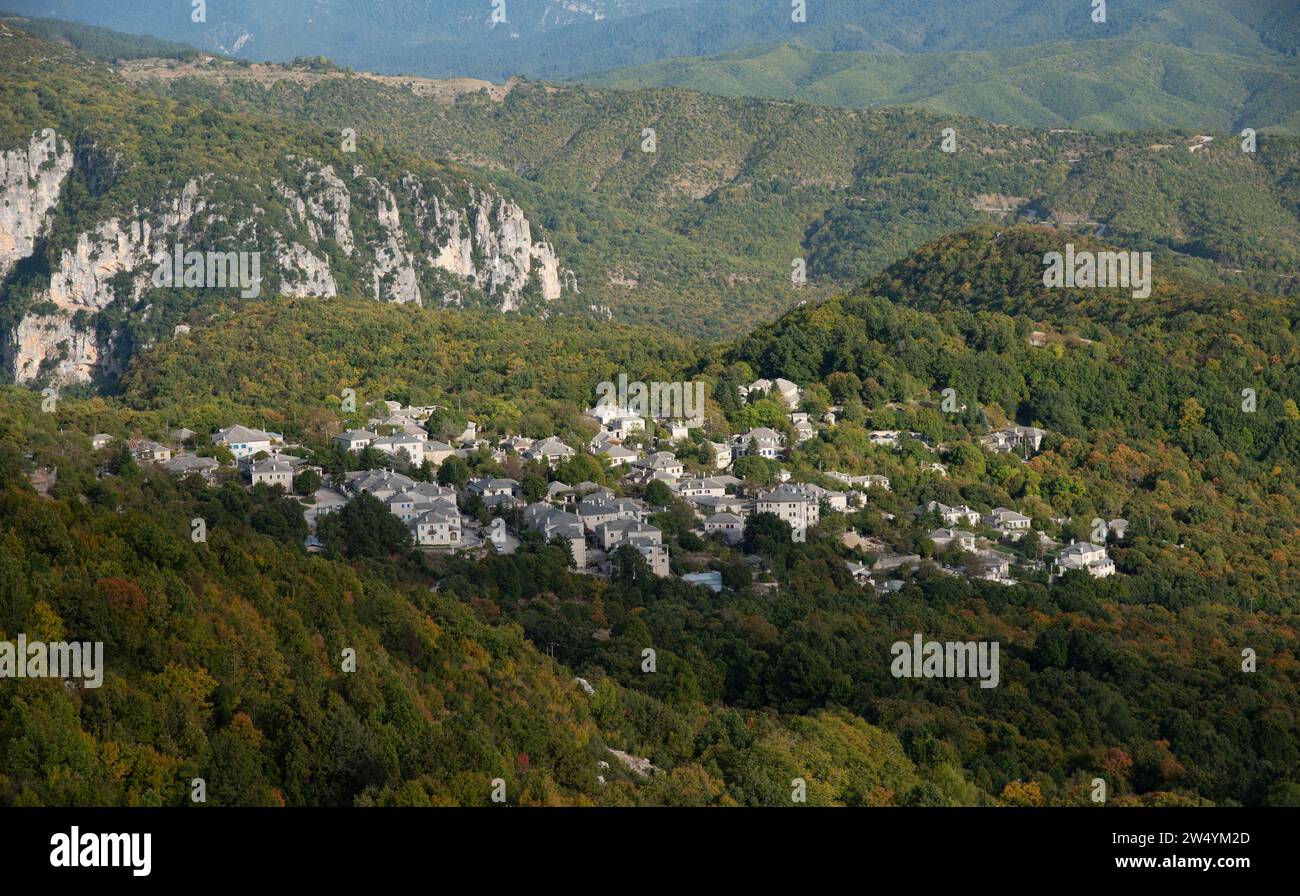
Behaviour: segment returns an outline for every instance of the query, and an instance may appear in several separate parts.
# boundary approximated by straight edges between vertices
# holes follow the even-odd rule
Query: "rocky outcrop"
[[[26,147],[0,152],[0,277],[8,276],[18,261],[31,255],[37,239],[50,224],[50,211],[58,200],[63,183],[73,166],[74,154],[70,145],[48,129],[38,134],[33,134]]]
[[[415,225],[426,247],[425,260],[427,264],[469,282],[485,293],[498,298],[503,311],[517,310],[524,289],[535,279],[542,300],[550,303],[562,295],[562,282],[558,258],[550,244],[533,241],[530,223],[517,205],[496,194],[470,187],[468,205],[458,207],[427,193],[419,179],[409,175],[403,181],[413,212]]]
[[[338,292],[328,261],[313,254],[304,246],[296,242],[291,245],[278,244],[275,259],[281,273],[280,294],[291,297],[334,297]]]
[[[407,173],[394,188],[356,168],[352,173],[352,188],[330,167],[306,160],[301,188],[276,185],[289,204],[291,222],[305,227],[312,242],[331,240],[351,259],[358,241],[352,230],[354,197],[372,212],[377,231],[360,253],[371,257],[364,275],[369,294],[378,301],[425,304],[445,305],[457,302],[468,285],[494,300],[502,311],[516,310],[526,289],[534,282],[542,301],[558,300],[564,290],[559,260],[550,244],[533,240],[531,224],[518,206],[498,194],[471,186],[458,202],[447,184]],[[435,271],[451,275],[451,286],[442,278],[429,276]],[[296,255],[301,261],[305,246]]]
[[[32,381],[45,363],[50,365],[51,382],[62,384],[88,381],[100,368],[101,349],[95,331],[75,326],[73,317],[65,315],[28,315],[23,318],[11,337],[11,345],[6,353],[14,358],[23,375],[16,378],[18,382]]]
[[[99,314],[117,301],[129,318],[155,288],[214,289],[221,295],[331,297],[341,292],[368,295],[378,300],[439,305],[464,303],[468,297],[509,312],[535,299],[551,302],[578,287],[549,244],[534,239],[532,225],[517,205],[496,193],[462,182],[408,172],[390,184],[356,166],[344,172],[312,159],[288,157],[279,177],[259,188],[237,173],[193,177],[161,196],[135,196],[131,207],[107,206],[98,222],[47,254],[55,259],[47,286],[18,295],[5,284],[4,302],[22,302],[23,314],[9,333],[0,334],[0,360],[14,380],[26,383],[45,376],[58,383],[82,382],[109,371],[120,363],[113,346],[133,342],[96,325]],[[48,132],[34,135],[27,146],[0,154],[0,275],[8,279],[18,262],[39,250],[68,176],[77,171],[95,197],[124,174],[121,155],[93,143],[75,150],[66,139]],[[225,279],[213,280],[228,254],[232,271],[236,257],[252,254],[266,288],[242,292]],[[160,275],[164,258],[184,261],[185,276]]]
[[[368,178],[367,182],[376,202],[376,217],[382,232],[381,242],[375,247],[372,271],[373,292],[375,300],[421,303],[421,296],[413,259],[408,250],[396,198],[388,187],[373,178]]]
[[[162,204],[149,215],[141,215],[136,208],[128,219],[113,217],[96,225],[91,231],[78,234],[75,245],[60,252],[47,289],[38,293],[32,309],[20,320],[3,355],[7,369],[17,383],[29,382],[45,372],[57,383],[85,382],[98,373],[114,370],[117,361],[111,351],[112,335],[102,345],[93,325],[95,316],[117,299],[135,299],[149,286],[155,252],[168,251],[191,231],[194,220],[206,209],[198,180],[190,180],[173,200]]]

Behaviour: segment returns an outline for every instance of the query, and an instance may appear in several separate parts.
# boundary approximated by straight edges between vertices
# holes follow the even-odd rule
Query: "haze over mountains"
[[[1300,14],[1290,0],[1156,0],[1140,4],[1111,2],[1104,22],[1094,22],[1091,4],[1077,0],[934,0],[811,0],[800,23],[788,2],[759,0],[719,3],[703,0],[501,0],[503,13],[487,0],[400,0],[374,8],[309,0],[270,4],[246,0],[209,4],[204,22],[192,22],[189,5],[168,0],[134,0],[105,4],[89,0],[8,0],[7,9],[34,15],[53,15],[192,44],[205,50],[257,61],[324,55],[341,65],[382,73],[444,77],[586,79],[621,86],[682,86],[731,95],[768,96],[853,106],[919,104],[1013,124],[1111,129],[1146,127],[1297,129],[1296,51],[1300,43]]]
[[[341,64],[378,71],[502,78],[514,74],[543,78],[561,78],[676,56],[701,56],[768,43],[798,40],[820,50],[906,53],[1001,49],[1060,41],[1131,40],[1157,42],[1202,51],[1242,55],[1295,54],[1300,42],[1295,6],[1286,0],[1157,0],[1139,4],[1111,2],[1105,25],[1092,23],[1092,5],[1074,0],[812,0],[806,6],[806,22],[793,21],[792,4],[781,0],[578,0],[504,0],[505,22],[496,21],[491,0],[396,0],[376,6],[308,0],[285,0],[273,4],[244,0],[207,4],[206,22],[192,22],[190,4],[159,0],[123,0],[109,4],[88,0],[7,0],[7,10],[70,19],[176,40],[254,60],[286,60],[295,56],[326,54]]]

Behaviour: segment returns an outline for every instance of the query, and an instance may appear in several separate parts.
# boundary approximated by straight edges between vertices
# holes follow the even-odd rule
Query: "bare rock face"
[[[6,281],[2,300],[23,302],[19,323],[0,337],[0,363],[19,384],[46,377],[59,384],[87,381],[118,367],[119,333],[101,334],[95,320],[109,305],[135,309],[156,288],[212,289],[214,295],[330,297],[343,293],[367,295],[381,301],[440,305],[461,304],[466,294],[479,294],[502,311],[517,310],[529,294],[549,303],[577,286],[548,243],[534,240],[531,224],[518,206],[494,192],[461,182],[407,173],[392,184],[367,174],[359,165],[344,173],[314,159],[289,157],[288,175],[261,186],[264,198],[249,202],[248,177],[212,173],[190,178],[165,195],[131,197],[131,208],[120,206],[63,246],[45,247],[53,262],[48,284],[15,297],[6,282],[19,262],[39,251],[70,173],[79,172],[95,195],[121,175],[122,157],[95,144],[75,152],[67,140],[50,131],[34,134],[27,146],[0,152],[0,279]],[[263,288],[242,294],[232,282],[211,282],[211,255],[256,255]],[[207,257],[208,279],[193,283],[158,279],[163,259],[176,258],[178,250]]]
[[[530,224],[518,206],[499,197],[484,197],[484,202],[478,206],[475,224],[475,239],[484,247],[491,267],[488,276],[488,292],[495,294],[500,291],[512,308],[530,275],[536,270],[543,300],[550,302],[559,297],[561,290],[558,261],[550,244],[533,242]]]
[[[27,315],[20,323],[11,337],[12,345],[7,354],[14,355],[19,371],[18,382],[27,382],[34,379],[42,364],[48,359],[54,364],[52,381],[62,384],[88,381],[99,366],[100,348],[94,331],[81,329],[73,325],[73,318],[65,315]]]
[[[376,202],[376,216],[382,232],[382,242],[374,248],[374,263],[372,269],[374,299],[384,301],[421,303],[421,295],[413,259],[408,249],[396,197],[386,185],[373,178],[367,178],[366,182]]]
[[[317,169],[308,171],[306,177],[307,198],[306,202],[313,218],[326,226],[316,231],[317,240],[326,235],[335,240],[345,255],[350,257],[355,249],[350,221],[351,209],[351,197],[344,182],[335,173],[332,166],[325,165]]]
[[[74,155],[71,146],[58,138],[53,130],[33,135],[26,147],[0,152],[0,277],[8,276],[17,262],[31,255],[37,238],[46,230],[50,222],[50,212],[57,201],[65,179],[73,167]]]
[[[128,222],[124,230],[121,219],[113,218],[97,225],[92,233],[81,233],[74,248],[62,252],[59,265],[51,277],[47,298],[60,308],[74,312],[83,308],[99,311],[113,301],[115,292],[111,281],[120,273],[132,271],[149,259],[148,247],[154,232],[148,223],[139,221]]]
[[[172,202],[161,204],[150,217],[135,213],[128,219],[113,217],[96,225],[92,231],[79,234],[74,247],[62,249],[47,288],[36,295],[36,302],[20,322],[4,355],[7,366],[16,383],[30,382],[46,371],[59,384],[89,381],[96,373],[116,365],[108,346],[101,343],[92,324],[93,317],[117,299],[123,274],[130,285],[126,298],[136,298],[148,286],[154,252],[169,251],[176,241],[183,239],[196,215],[205,210],[198,181],[190,180]]]
[[[295,242],[290,245],[278,244],[275,259],[282,276],[279,293],[291,297],[332,297],[337,295],[337,288],[328,261],[313,254],[302,244]]]
[[[486,294],[498,299],[502,311],[516,310],[532,276],[536,276],[542,299],[548,302],[560,298],[562,290],[559,263],[552,247],[545,242],[533,242],[530,224],[519,207],[497,194],[471,187],[467,206],[457,207],[433,194],[415,176],[407,175],[402,183],[413,211],[415,227],[424,242],[424,263],[471,283]]]

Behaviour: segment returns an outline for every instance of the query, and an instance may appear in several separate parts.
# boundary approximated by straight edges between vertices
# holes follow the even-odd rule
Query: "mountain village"
[[[834,488],[795,479],[782,467],[771,486],[757,486],[732,474],[736,460],[750,455],[779,462],[790,450],[782,433],[766,426],[708,441],[712,464],[686,463],[674,451],[691,433],[680,421],[658,420],[654,439],[646,439],[647,419],[624,407],[598,404],[584,415],[600,427],[592,439],[575,447],[554,436],[536,439],[511,434],[491,439],[472,422],[448,443],[430,437],[426,427],[437,406],[407,406],[387,400],[375,403],[366,429],[349,429],[333,436],[331,449],[351,466],[368,457],[365,467],[330,476],[316,451],[286,442],[281,434],[236,424],[215,431],[204,451],[192,448],[198,434],[182,427],[169,433],[173,447],[150,439],[129,438],[127,446],[134,460],[159,465],[177,477],[196,476],[212,485],[231,480],[300,495],[311,534],[304,545],[312,553],[326,548],[315,534],[319,518],[337,512],[363,492],[379,501],[408,528],[415,547],[431,552],[514,552],[524,529],[568,546],[574,570],[597,576],[610,576],[615,552],[625,544],[638,553],[654,576],[672,576],[674,564],[664,532],[652,521],[674,501],[684,502],[694,514],[692,536],[734,549],[743,543],[747,524],[756,514],[770,514],[788,525],[792,542],[805,542],[824,517],[872,508],[872,493],[892,490],[888,476],[827,471],[823,476]],[[920,566],[931,563],[944,574],[1015,585],[1017,574],[1046,573],[1051,580],[1077,569],[1099,579],[1117,573],[1104,541],[1124,539],[1127,520],[1100,521],[1098,543],[1077,540],[1067,544],[1031,527],[1031,518],[1010,507],[975,508],[930,501],[911,511],[935,549],[930,555],[893,548],[886,540],[847,529],[838,538],[854,559],[844,561],[855,581],[880,593],[896,592]],[[761,379],[740,388],[741,398],[769,396],[785,404],[796,447],[836,424],[835,407],[819,421],[801,410],[802,390],[794,382]],[[548,471],[545,492],[529,494],[518,477],[480,474],[458,485],[435,474],[452,458],[488,460],[493,468],[506,470],[532,464]],[[1030,456],[1039,451],[1046,431],[1027,425],[991,431],[978,441],[983,450]],[[556,469],[582,453],[598,460],[618,489],[590,481],[561,482]],[[880,430],[868,433],[872,445],[896,450],[909,438],[940,454],[920,433]],[[720,571],[679,572],[683,580],[721,591]],[[100,433],[91,440],[95,450],[110,446],[114,437]],[[936,459],[926,469],[946,478],[947,468]],[[897,514],[880,511],[885,521],[897,524]],[[226,464],[215,455],[229,452]]]

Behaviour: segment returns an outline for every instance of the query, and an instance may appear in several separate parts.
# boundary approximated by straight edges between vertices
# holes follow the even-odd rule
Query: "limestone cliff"
[[[50,212],[58,199],[63,183],[73,166],[74,154],[66,140],[60,140],[53,130],[47,130],[42,134],[33,134],[27,146],[0,152],[0,277],[8,276],[18,261],[31,255],[37,238],[46,230],[50,222]]]
[[[70,178],[80,178],[93,197],[116,179],[122,158],[95,145],[77,149],[66,136],[48,130],[34,134],[26,145],[0,152],[0,274],[7,332],[0,333],[0,361],[14,381],[83,382],[116,370],[135,341],[122,336],[123,320],[147,319],[154,289],[169,289],[189,295],[330,297],[341,293],[436,306],[464,303],[469,296],[506,312],[533,301],[551,302],[576,286],[549,244],[535,239],[532,226],[518,206],[496,192],[451,178],[407,172],[389,182],[356,165],[344,171],[310,158],[285,157],[278,176],[262,184],[239,172],[210,172],[176,179],[159,195],[114,196],[78,219],[94,225],[63,230],[57,245],[49,244],[56,213]],[[259,286],[241,292],[236,283],[213,277],[227,255],[232,266],[255,254]],[[160,265],[174,257],[191,273],[190,255],[198,255],[195,280],[159,278]],[[13,276],[21,261],[36,255],[48,262],[49,280]],[[112,327],[100,315],[112,306],[115,312]]]

